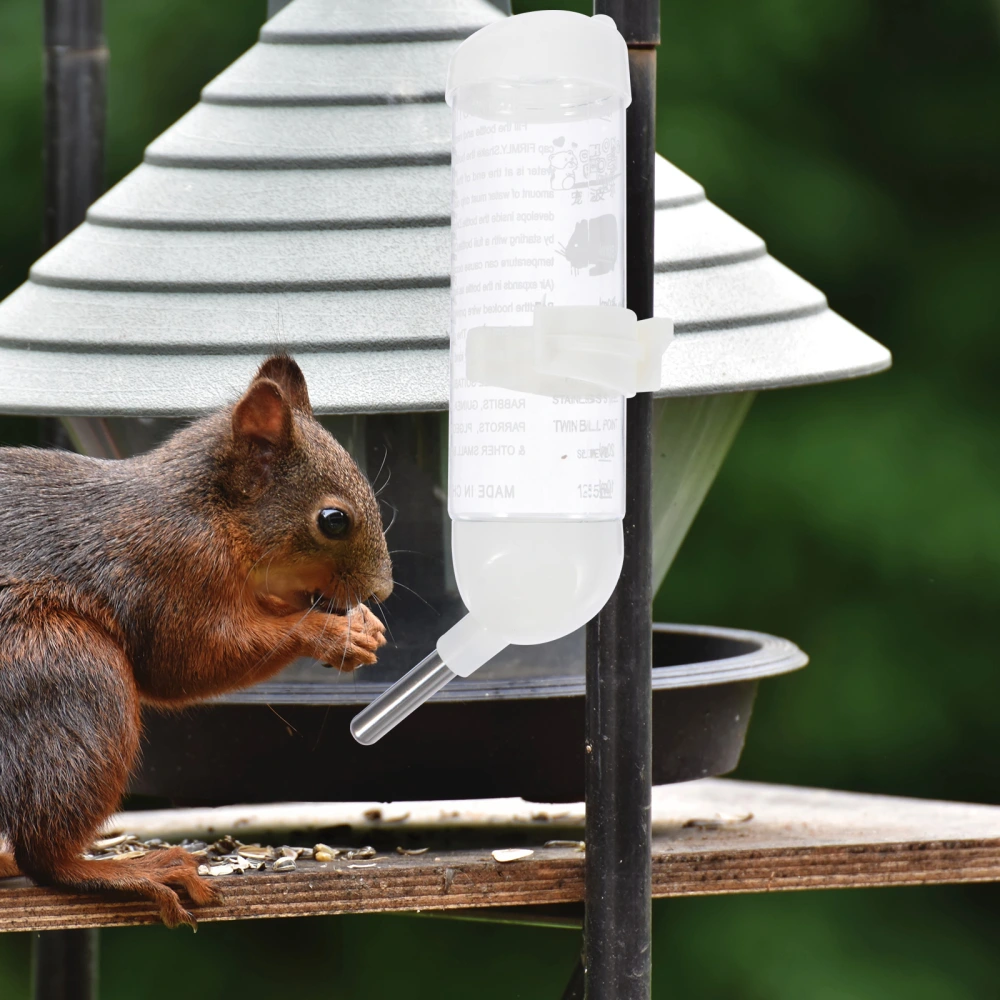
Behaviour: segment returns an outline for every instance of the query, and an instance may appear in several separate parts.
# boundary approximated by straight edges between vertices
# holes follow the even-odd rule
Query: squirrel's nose
[[[390,563],[386,560],[386,564],[380,568],[379,572],[373,581],[373,592],[376,598],[380,601],[386,600],[391,594],[393,590],[392,568]]]
[[[393,590],[392,563],[386,551],[375,573],[372,574],[371,586],[373,595],[380,601],[386,600],[391,594]]]

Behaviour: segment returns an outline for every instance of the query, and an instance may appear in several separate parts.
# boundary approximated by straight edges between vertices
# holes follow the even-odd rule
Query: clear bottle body
[[[356,717],[351,732],[363,744],[379,738],[453,676],[468,676],[508,644],[535,644],[561,638],[590,620],[606,602],[620,577],[623,554],[625,398],[603,392],[563,397],[516,391],[467,377],[467,339],[471,329],[529,327],[537,306],[625,306],[625,109],[629,101],[627,48],[610,19],[549,10],[512,18],[478,32],[457,50],[449,74],[448,99],[453,108],[451,322],[448,497],[456,585],[470,614],[438,639],[437,650]],[[537,362],[518,335],[522,359],[529,368]]]
[[[449,417],[449,513],[453,519],[582,520],[620,519],[624,512],[624,398],[618,394],[562,399],[472,383],[466,376],[467,331],[479,326],[504,327],[531,326],[536,305],[624,306],[624,101],[610,96],[562,114],[553,107],[550,121],[517,121],[517,106],[503,118],[484,117],[509,91],[498,82],[493,89],[482,85],[470,95],[459,89],[454,98],[451,323],[451,395]],[[524,104],[533,89],[525,87]]]
[[[574,88],[544,81],[532,86],[484,85],[454,94],[451,340],[451,399],[449,429],[449,512],[453,520],[452,547],[458,588],[472,616],[491,629],[504,630],[510,642],[535,643],[553,640],[580,626],[603,606],[621,571],[620,522],[624,512],[624,398],[617,394],[565,399],[470,383],[465,370],[467,331],[478,326],[506,327],[531,326],[536,305],[624,306],[624,98],[578,91],[579,102],[561,108],[553,102]]]

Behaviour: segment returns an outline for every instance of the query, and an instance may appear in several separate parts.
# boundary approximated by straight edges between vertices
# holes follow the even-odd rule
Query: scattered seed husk
[[[219,864],[215,865],[201,864],[198,868],[198,875],[216,877],[232,874],[235,869],[232,864]]]
[[[531,849],[517,848],[508,848],[506,849],[498,849],[492,851],[492,856],[497,862],[506,863],[521,860],[531,856],[535,852]]]
[[[571,849],[579,851],[584,851],[586,846],[584,841],[566,840],[555,839],[547,841],[542,845],[546,848],[562,848]]]
[[[311,848],[286,845],[275,847],[258,844],[244,844],[230,835],[223,836],[210,845],[202,840],[186,839],[176,846],[158,837],[143,841],[133,834],[118,834],[95,842],[82,856],[89,860],[118,860],[131,857],[141,857],[153,851],[180,846],[190,854],[203,856],[203,861],[198,868],[199,874],[208,877],[267,870],[284,872],[296,870],[296,861],[309,860],[326,863],[341,857],[348,861],[365,862],[349,866],[356,868],[375,867],[378,852],[373,846],[364,846],[346,849],[318,843]],[[397,852],[404,855],[419,855],[427,852],[428,848],[406,848],[399,846]],[[397,818],[383,816],[383,822]]]
[[[248,859],[258,861],[273,860],[275,856],[273,848],[256,845],[249,845],[245,846],[241,846],[238,852],[239,856]]]
[[[98,852],[110,850],[124,844],[138,841],[138,836],[130,834],[124,833],[95,841],[92,845],[92,849]]]
[[[346,852],[345,856],[347,860],[360,860],[373,858],[377,856],[377,851],[372,846],[366,846],[358,848],[351,849]]]
[[[734,815],[717,814],[712,817],[696,817],[683,822],[683,828],[692,828],[712,830],[747,822],[753,819],[753,813],[749,812],[744,814]]]

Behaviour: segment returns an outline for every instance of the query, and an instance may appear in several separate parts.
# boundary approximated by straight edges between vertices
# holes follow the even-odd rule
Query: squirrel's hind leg
[[[182,887],[196,904],[214,900],[215,891],[197,877],[197,861],[181,849],[157,851],[136,859],[89,861],[80,856],[119,803],[138,752],[140,728],[139,705],[132,672],[124,652],[103,629],[87,619],[35,598],[4,609],[0,631],[0,825],[12,847],[16,868],[39,883],[81,891],[123,893],[155,901],[166,924],[195,923],[171,886]]]
[[[169,928],[183,924],[196,927],[195,917],[181,903],[177,894],[171,886],[181,887],[196,904],[205,905],[217,901],[217,891],[197,875],[197,861],[181,847],[159,850],[135,859],[127,858],[120,860],[86,860],[78,856],[49,857],[43,860],[43,870],[31,872],[36,881],[81,892],[125,894],[150,899],[157,905],[162,920]]]
[[[12,853],[5,851],[0,851],[0,879],[8,878],[18,876],[22,874]]]

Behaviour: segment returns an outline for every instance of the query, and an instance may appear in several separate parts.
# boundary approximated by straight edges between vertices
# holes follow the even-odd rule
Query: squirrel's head
[[[379,507],[368,480],[342,446],[313,416],[306,383],[299,366],[288,356],[274,356],[262,365],[244,395],[231,409],[228,432],[216,457],[224,490],[246,535],[254,565],[248,578],[260,596],[278,600],[294,608],[343,611],[373,596],[382,601],[392,592],[392,568],[384,536]]]

